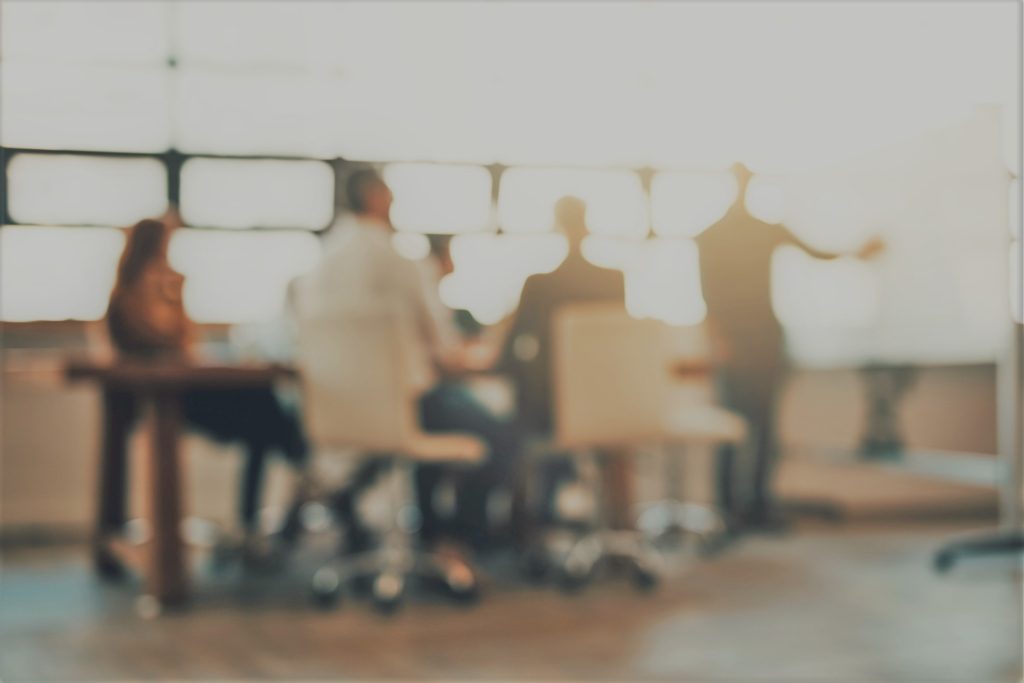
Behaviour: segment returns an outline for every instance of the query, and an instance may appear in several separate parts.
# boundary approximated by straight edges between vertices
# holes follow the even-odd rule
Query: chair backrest
[[[579,304],[560,309],[555,315],[553,367],[556,440],[561,446],[569,448],[609,445],[625,445],[658,439],[663,430],[665,405],[668,384],[665,325],[657,321],[633,319],[621,306],[602,304]]]
[[[315,445],[324,448],[356,448],[385,451],[401,449],[418,424],[413,411],[413,397],[408,381],[400,320],[394,308],[385,305],[380,307],[346,310],[320,316],[299,316],[297,321],[298,353],[297,358],[303,385],[303,410],[308,435]]]

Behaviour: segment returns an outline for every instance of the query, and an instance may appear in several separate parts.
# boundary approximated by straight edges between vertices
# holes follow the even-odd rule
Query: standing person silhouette
[[[717,491],[721,508],[731,526],[751,529],[775,527],[781,522],[771,496],[771,479],[776,456],[774,425],[776,399],[787,369],[782,327],[773,310],[771,292],[772,256],[777,247],[790,244],[819,259],[833,259],[843,255],[819,250],[805,243],[782,225],[767,223],[749,214],[744,201],[752,173],[741,163],[730,168],[737,185],[737,199],[724,216],[697,237],[702,285],[723,404],[746,418],[751,431],[753,468],[749,500],[736,500],[735,449],[727,447],[719,454]],[[870,259],[885,248],[881,240],[872,237],[855,253],[858,258]]]

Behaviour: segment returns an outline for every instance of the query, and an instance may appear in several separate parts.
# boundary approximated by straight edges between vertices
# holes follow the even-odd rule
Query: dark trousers
[[[496,417],[466,389],[458,384],[441,383],[420,398],[421,427],[428,432],[463,432],[479,437],[488,445],[488,456],[483,464],[465,468],[442,465],[424,465],[417,468],[416,491],[423,518],[423,539],[430,541],[442,536],[454,537],[476,546],[486,545],[492,538],[487,522],[487,506],[490,495],[497,490],[512,487],[518,475],[521,446],[518,430],[510,423]],[[448,476],[454,480],[456,499],[454,519],[444,521],[435,509],[433,503],[438,487]]]
[[[720,396],[723,405],[744,417],[750,431],[750,466],[742,469],[738,461],[739,451],[732,445],[720,448],[717,463],[717,487],[718,503],[726,519],[758,521],[767,517],[773,505],[772,479],[777,458],[775,426],[776,399],[785,377],[784,368],[781,361],[775,365],[769,362],[754,367],[731,367],[721,370],[718,377]],[[741,470],[749,470],[749,478],[741,477]]]
[[[239,505],[239,519],[248,531],[255,528],[260,505],[263,479],[267,457],[271,451],[278,451],[293,464],[300,465],[307,456],[307,444],[296,416],[284,408],[269,388],[207,389],[188,391],[183,398],[184,415],[189,425],[215,440],[223,442],[242,442],[247,452],[247,461],[240,486]]]

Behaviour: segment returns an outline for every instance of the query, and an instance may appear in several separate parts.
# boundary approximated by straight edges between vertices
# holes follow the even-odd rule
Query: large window
[[[889,245],[878,262],[815,262],[792,250],[776,253],[772,297],[799,360],[921,359],[925,348],[937,359],[988,358],[1006,314],[1004,216],[1007,151],[1019,148],[1016,48],[1015,7],[1000,3],[901,4],[840,3],[825,13],[800,3],[739,10],[727,3],[389,3],[262,0],[159,2],[25,0],[5,3],[0,24],[0,140],[5,152],[2,309],[3,319],[95,318],[103,312],[123,227],[177,203],[187,226],[174,238],[174,261],[188,276],[187,307],[199,320],[236,321],[275,315],[288,279],[310,267],[320,247],[313,233],[331,224],[338,187],[351,162],[379,163],[395,193],[393,220],[410,257],[426,252],[424,233],[452,233],[456,270],[442,283],[445,299],[490,323],[513,310],[526,276],[558,266],[566,246],[552,231],[554,203],[566,193],[588,203],[587,259],[624,270],[630,311],[677,322],[697,322],[704,316],[695,239],[738,199],[727,165],[743,160],[757,173],[743,200],[755,217],[785,225],[815,247],[847,253],[875,233]],[[1003,102],[1003,120],[975,108],[978,102]],[[721,35],[736,37],[723,53]]]

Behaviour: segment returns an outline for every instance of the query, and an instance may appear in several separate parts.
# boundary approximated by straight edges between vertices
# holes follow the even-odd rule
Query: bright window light
[[[638,175],[629,171],[578,170],[529,168],[512,168],[502,173],[498,205],[501,227],[509,233],[541,232],[551,230],[554,225],[554,205],[563,195],[575,195],[587,202],[587,221],[591,232],[597,235],[620,236],[641,236],[647,233],[648,226],[645,196]]]
[[[728,172],[712,173],[660,173],[654,176],[651,187],[651,203],[653,227],[656,233],[663,236],[695,236],[722,217],[735,200],[737,190],[735,178]]]
[[[177,70],[175,83],[176,145],[185,152],[206,153],[328,157],[334,156],[333,132],[339,117],[331,104],[334,93],[332,80],[312,73],[297,73],[286,70],[234,71],[182,67]]]
[[[779,184],[761,175],[754,175],[749,181],[744,198],[745,206],[751,215],[767,223],[780,223],[786,218],[785,194]]]
[[[249,2],[205,0],[201,2],[174,3],[173,7],[175,20],[176,50],[181,64],[200,64],[252,66],[308,65],[308,54],[315,44],[315,31],[320,13],[315,4],[299,2]]]
[[[0,64],[4,94],[0,102],[1,135],[4,146],[37,148],[152,152],[166,150],[170,145],[170,103],[168,85],[168,71],[162,68],[35,64],[13,63]]]
[[[625,279],[627,309],[633,317],[657,319],[673,325],[693,325],[702,321],[707,313],[701,290],[698,251],[693,239],[676,237],[629,240],[591,235],[583,244],[584,257],[596,265],[622,271]]]
[[[673,325],[696,325],[705,319],[706,309],[701,290],[698,252],[695,241],[685,238],[655,238],[643,241],[637,254],[628,263],[625,269],[626,299],[627,310],[635,317],[657,319]]]
[[[128,226],[143,218],[161,216],[166,209],[167,180],[165,166],[157,159],[135,158],[112,158],[85,156],[16,154],[8,163],[9,211],[14,220],[23,223],[59,225],[93,225]]]
[[[799,328],[853,328],[866,327],[878,322],[880,294],[876,278],[870,265],[850,259],[827,261],[816,260],[793,246],[779,247],[774,256],[772,267],[772,302],[777,316],[785,326]]]
[[[391,164],[384,169],[384,177],[394,194],[395,201],[391,211],[391,218],[398,230],[437,234],[461,233],[485,230],[492,224],[491,177],[486,169],[478,166],[464,166],[429,164]]]
[[[316,161],[232,160],[195,158],[188,161],[182,166],[181,187],[181,208],[183,219],[191,225],[231,228],[293,228],[320,229],[329,224],[333,215],[334,176],[328,164]]]
[[[441,280],[440,293],[443,301],[451,308],[468,310],[482,324],[496,324],[516,309],[524,282],[531,274],[552,271],[564,260],[567,250],[564,238],[555,234],[513,235],[474,234],[453,237],[450,248],[455,271]]]
[[[597,235],[589,235],[582,244],[582,252],[585,259],[598,266],[625,271],[639,258],[644,250],[645,240],[639,239],[626,239]]]
[[[104,317],[124,241],[123,232],[114,228],[4,226],[0,231],[0,313],[5,321],[63,320],[96,320]]]
[[[159,1],[136,2],[67,0],[61,1],[5,3],[0,28],[0,53],[5,61],[29,60],[74,63],[132,63],[163,64],[168,57],[167,4]]]
[[[287,287],[291,280],[309,271],[316,263],[320,253],[319,240],[312,234],[286,231],[244,232],[207,231],[184,228],[174,234],[169,255],[172,265],[186,277],[184,296],[186,308],[192,318],[201,322],[260,322],[274,319],[283,309]]]

